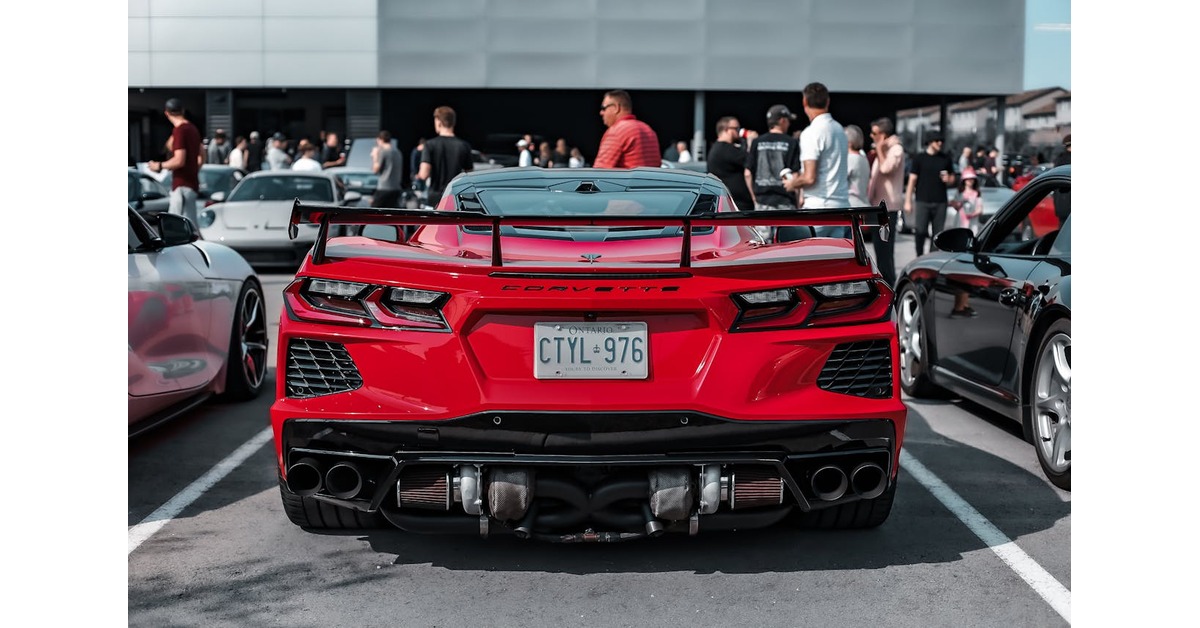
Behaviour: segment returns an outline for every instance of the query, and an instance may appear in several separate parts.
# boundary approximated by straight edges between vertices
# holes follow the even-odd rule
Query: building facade
[[[293,137],[327,129],[358,137],[387,127],[406,145],[431,132],[431,109],[443,103],[460,110],[461,134],[474,143],[488,143],[487,135],[527,131],[548,136],[572,133],[581,147],[594,147],[603,131],[595,109],[605,89],[623,88],[635,95],[635,111],[659,130],[660,141],[711,139],[716,118],[737,114],[749,128],[763,128],[766,108],[779,101],[799,112],[799,91],[810,81],[824,82],[834,95],[834,110],[845,123],[868,124],[873,115],[893,115],[898,109],[952,99],[1018,93],[1023,82],[1025,1],[969,0],[436,0],[129,0],[130,153],[157,150],[162,100],[180,96],[206,136],[219,127],[233,134],[284,132]]]

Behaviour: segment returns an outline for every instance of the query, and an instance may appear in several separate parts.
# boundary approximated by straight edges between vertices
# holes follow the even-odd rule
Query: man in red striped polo
[[[598,153],[593,165],[597,168],[632,168],[641,166],[660,167],[662,163],[657,136],[647,124],[638,120],[633,114],[631,96],[625,90],[614,90],[605,93],[601,106],[600,114],[604,123],[608,128],[602,138]]]

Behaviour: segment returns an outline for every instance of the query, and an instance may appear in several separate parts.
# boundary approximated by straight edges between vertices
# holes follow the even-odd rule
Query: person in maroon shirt
[[[199,168],[205,157],[201,152],[201,137],[197,128],[186,119],[182,102],[176,98],[171,98],[165,104],[164,113],[174,127],[169,143],[171,155],[165,162],[149,161],[147,165],[151,171],[157,173],[165,169],[172,171],[172,188],[168,212],[185,216],[197,225],[196,199],[199,186]]]
[[[615,90],[605,93],[599,113],[608,129],[604,134],[593,166],[597,168],[631,168],[643,166],[661,167],[663,161],[660,156],[657,135],[647,124],[638,120],[633,114],[631,96],[625,90]]]

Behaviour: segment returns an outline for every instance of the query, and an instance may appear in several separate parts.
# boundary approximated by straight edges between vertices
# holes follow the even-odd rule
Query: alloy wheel
[[[259,388],[265,377],[267,361],[267,334],[264,305],[260,293],[253,289],[247,291],[239,313],[240,327],[241,361],[246,384],[253,389]]]
[[[1035,372],[1033,406],[1033,425],[1035,432],[1035,444],[1043,461],[1055,474],[1070,470],[1071,433],[1071,339],[1069,334],[1057,333],[1046,342],[1038,359]]]
[[[905,386],[913,386],[917,377],[918,371],[922,362],[922,337],[923,332],[922,309],[916,293],[911,290],[906,290],[901,299],[899,308],[898,335],[900,362],[900,373],[901,379]]]

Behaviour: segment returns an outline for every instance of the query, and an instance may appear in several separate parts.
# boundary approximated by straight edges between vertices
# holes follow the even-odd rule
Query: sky
[[[1071,88],[1071,13],[1070,0],[1026,0],[1025,85],[1025,90],[1053,87]]]

